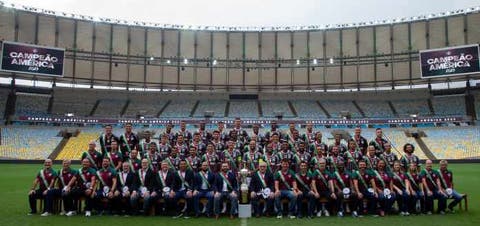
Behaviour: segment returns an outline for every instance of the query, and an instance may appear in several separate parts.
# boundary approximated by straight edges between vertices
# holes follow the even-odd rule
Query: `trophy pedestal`
[[[251,218],[252,214],[252,208],[251,204],[239,204],[239,211],[238,209],[239,216],[237,217],[242,218]]]

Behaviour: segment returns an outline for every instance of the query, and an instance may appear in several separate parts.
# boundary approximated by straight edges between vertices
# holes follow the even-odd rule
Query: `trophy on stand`
[[[240,186],[241,197],[239,207],[239,218],[250,218],[251,216],[251,210],[252,212],[251,205],[249,204],[248,195],[248,186],[247,177],[249,173],[249,169],[244,168],[240,170],[241,183]]]

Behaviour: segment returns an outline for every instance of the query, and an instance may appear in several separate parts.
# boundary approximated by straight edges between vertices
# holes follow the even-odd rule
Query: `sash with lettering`
[[[262,189],[265,189],[267,187],[264,177],[262,177],[259,171],[257,171],[257,175],[259,178],[262,185]]]
[[[235,171],[237,168],[236,163],[233,158],[232,155],[227,151],[229,150],[225,150],[224,153],[225,155],[229,160],[231,164],[232,168],[234,168]]]
[[[341,189],[345,188],[346,186],[344,182],[342,177],[341,176],[338,172],[339,171],[335,171],[335,172],[334,174],[337,179],[341,185]]]
[[[299,182],[306,190],[308,192],[310,191],[310,187],[305,184],[305,182],[301,179],[302,178],[297,175],[299,174],[295,174],[295,177]]]
[[[434,186],[434,187],[438,189],[437,186],[437,185],[433,179],[430,174],[426,169],[425,172],[427,177],[431,182]],[[434,172],[433,169],[432,172]]]
[[[291,186],[288,184],[286,180],[281,171],[277,172],[279,173],[279,176],[281,180],[284,184],[285,186],[288,190],[292,190]],[[288,171],[287,172],[288,174]]]
[[[101,170],[98,170],[96,173],[99,179],[103,186],[108,186],[105,182],[100,173]]]
[[[221,178],[223,179],[224,182],[225,180],[225,184],[226,182],[228,188],[232,190],[233,190],[233,188],[230,182],[225,176],[225,175],[222,174],[224,173],[219,173]]]
[[[406,173],[410,181],[414,186],[415,184],[415,186],[418,190],[420,188],[419,185],[418,185],[413,177],[410,173],[411,172],[408,172]]]
[[[378,178],[381,183],[382,185],[382,188],[386,188],[385,182],[382,177],[378,172],[377,170],[374,170],[375,176],[376,174],[377,180]]]
[[[165,179],[162,175],[163,173],[163,171],[160,171],[158,174],[159,180],[160,178],[160,182],[164,188],[165,186],[166,188],[166,178]],[[168,175],[168,171],[165,175],[165,177],[169,176]]]
[[[393,172],[393,174],[395,178],[396,179],[401,182],[402,185],[405,190],[406,188],[406,186],[403,180],[402,179],[397,173]]]
[[[315,172],[318,173],[320,178],[327,188],[328,188],[328,183],[322,173],[317,169],[316,168]]]
[[[365,181],[363,177],[357,169],[355,172],[358,176],[360,180],[360,181],[366,190],[367,189],[369,188],[369,187]]]
[[[184,179],[186,178],[182,176],[180,171],[176,171],[177,174],[181,180],[182,184],[182,187],[190,187],[189,183]],[[185,172],[185,177],[186,175],[186,170]]]
[[[46,179],[44,174],[44,170],[42,168],[40,171],[40,178],[41,178],[43,183],[45,187],[45,188],[49,188],[50,187]]]

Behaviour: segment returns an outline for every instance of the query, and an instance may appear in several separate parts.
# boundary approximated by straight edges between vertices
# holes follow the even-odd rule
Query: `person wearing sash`
[[[363,155],[365,155],[367,150],[368,144],[367,140],[362,136],[361,135],[361,127],[359,126],[357,126],[354,131],[354,134],[353,139],[356,143],[356,147],[358,147],[358,151]]]
[[[137,149],[133,149],[130,153],[130,157],[125,161],[129,164],[130,168],[131,173],[132,172],[136,172],[141,166],[141,160],[140,160],[138,155],[138,151]]]
[[[302,219],[302,204],[304,199],[307,200],[307,217],[312,218],[313,216],[315,201],[316,200],[314,191],[312,189],[312,177],[308,170],[308,165],[306,161],[301,161],[299,164],[299,172],[295,174],[295,178],[297,183],[298,190],[296,191],[297,197],[297,217]]]
[[[262,158],[262,155],[259,148],[258,147],[255,140],[250,140],[249,145],[244,148],[244,152],[242,160],[243,169],[244,168],[248,169],[250,173],[249,175],[254,172],[258,167],[259,160]]]
[[[337,207],[337,216],[343,217],[345,212],[344,203],[345,200],[349,200],[348,204],[350,210],[353,217],[358,217],[357,209],[358,203],[356,194],[353,188],[352,178],[351,177],[351,173],[345,170],[345,165],[343,162],[339,162],[337,165],[336,171],[332,173],[332,178],[333,183],[336,193],[337,198],[336,203]]]
[[[143,158],[147,159],[148,161],[149,168],[154,172],[156,172],[160,167],[159,165],[162,160],[160,156],[156,151],[157,150],[156,145],[153,144],[149,146],[149,150],[143,155]],[[167,157],[168,159],[168,156]]]
[[[331,151],[330,155],[326,158],[327,170],[331,173],[335,172],[338,164],[339,162],[343,162],[345,161],[342,156],[339,155],[339,151],[338,146],[333,146]]]
[[[163,137],[163,135],[166,135],[167,139],[167,142],[171,144],[173,144],[176,139],[176,134],[172,131],[173,125],[170,121],[169,123],[167,123],[165,131],[161,134],[161,137]]]
[[[414,213],[419,214],[425,212],[425,195],[424,188],[421,175],[418,172],[418,168],[416,164],[417,163],[412,162],[409,166],[408,171],[405,175],[406,175],[409,181],[410,185],[410,192],[411,196],[409,200],[408,207],[409,213]]]
[[[102,155],[104,155],[111,150],[111,145],[112,141],[116,141],[118,145],[119,139],[119,138],[115,136],[112,132],[112,125],[105,125],[104,129],[104,133],[100,135],[99,139]]]
[[[453,179],[453,175],[452,171],[448,170],[448,164],[447,160],[441,160],[440,163],[440,167],[438,171],[437,172],[438,176],[437,183],[437,187],[439,188],[441,195],[442,193],[445,197],[454,199],[448,206],[448,210],[453,213],[454,211],[454,207],[461,202],[462,198],[463,198],[454,188]],[[447,200],[445,199],[441,199],[443,203],[439,203],[439,209],[441,205],[445,210]]]
[[[137,135],[132,132],[132,123],[126,123],[125,126],[125,133],[121,134],[119,138],[120,149],[123,155],[123,159],[127,159],[130,157],[130,153],[133,149],[137,149],[139,144],[139,139]]]
[[[438,212],[443,215],[446,207],[441,205],[445,203],[446,196],[442,194],[437,184],[438,174],[435,170],[432,169],[432,160],[426,160],[425,165],[425,169],[423,169],[421,173],[422,181],[424,187],[425,197],[425,209],[428,215],[432,214],[434,207],[434,199],[438,199]]]
[[[175,169],[171,169],[168,161],[166,160],[165,160],[161,162],[160,170],[157,172],[158,184],[156,192],[158,195],[157,194],[157,199],[153,198],[153,200],[149,203],[154,203],[154,201],[158,200],[158,199],[163,198],[165,202],[164,203],[163,210],[168,209],[166,208],[176,206],[176,203],[174,203],[175,193],[173,190],[174,184],[174,175]],[[157,209],[156,208],[157,212],[161,212]],[[152,194],[153,196],[153,191]]]
[[[223,142],[227,142],[229,140],[229,136],[227,131],[225,129],[225,122],[221,121],[218,121],[217,124],[217,129],[219,132],[220,136],[220,140]]]
[[[400,215],[405,216],[409,216],[410,214],[408,210],[408,206],[410,202],[410,198],[412,194],[409,192],[413,189],[410,188],[410,182],[407,176],[402,171],[400,162],[398,161],[399,160],[395,161],[392,168],[392,172],[393,188],[396,195],[396,200],[400,210]]]
[[[109,158],[104,158],[102,161],[102,168],[96,172],[97,177],[100,183],[97,191],[95,197],[97,205],[96,204],[99,215],[103,215],[105,210],[110,214],[114,208],[114,204],[117,204],[119,199],[120,193],[117,189],[117,171],[111,167],[111,163]]]
[[[233,130],[232,129],[229,133],[230,140],[234,142],[235,149],[239,150],[243,155],[244,145],[245,147],[245,142],[239,138],[238,137],[237,133]]]
[[[283,135],[282,139],[284,139],[288,141],[288,142],[292,142],[293,144],[294,140],[294,136],[293,135],[295,130],[296,130],[295,126],[296,127],[294,122],[290,122],[288,125],[289,128],[288,129]]]
[[[101,168],[101,164],[103,156],[100,152],[96,151],[96,145],[95,141],[90,141],[88,145],[88,150],[83,153],[82,152],[81,160],[86,159],[88,159],[92,168],[97,169]]]
[[[403,150],[405,154],[400,158],[402,169],[406,172],[408,168],[411,163],[415,163],[418,166],[420,166],[420,160],[414,153],[415,148],[412,144],[408,143],[403,146]]]
[[[189,154],[185,159],[187,164],[187,168],[193,171],[194,173],[198,172],[201,165],[201,158],[197,156],[197,148],[190,146]]]
[[[156,144],[156,142],[152,139],[151,134],[151,132],[147,130],[147,131],[144,132],[144,138],[140,141],[138,147],[139,145],[139,150],[141,155],[143,155],[149,150],[149,146],[152,144]]]
[[[193,200],[193,204],[195,212],[195,217],[199,217],[201,215],[200,206],[200,198],[207,198],[207,203],[205,209],[205,213],[207,217],[210,217],[212,213],[213,197],[213,188],[215,181],[215,175],[213,172],[209,171],[209,167],[208,162],[202,162],[200,170],[195,174],[194,183]]]
[[[186,128],[186,122],[182,120],[180,123],[180,130],[175,134],[175,138],[174,138],[178,143],[179,136],[182,136],[182,141],[185,140],[188,142],[192,139],[192,134]]]
[[[279,152],[280,152],[282,144],[280,143],[279,138],[280,135],[278,133],[274,133],[271,135],[271,139],[269,140],[269,144],[273,145],[272,146],[273,154],[275,154],[275,155]]]
[[[318,150],[317,152],[316,150],[316,155],[311,158],[310,163],[310,167],[312,171],[319,168],[319,164],[322,159],[325,161],[326,161],[327,155],[326,156],[326,151],[322,150]]]
[[[218,219],[220,212],[220,206],[224,199],[228,199],[230,202],[230,219],[233,219],[236,214],[237,216],[238,206],[238,186],[236,177],[233,173],[229,171],[229,166],[228,162],[223,162],[221,165],[221,171],[217,173],[215,181],[214,190],[214,210],[215,218]]]
[[[221,155],[226,148],[227,150],[227,148],[224,141],[221,138],[220,133],[218,130],[214,130],[213,133],[212,138],[213,138],[211,142],[214,146],[215,151],[218,156],[222,156]],[[202,156],[205,153],[201,153]]]
[[[354,139],[350,139],[348,142],[348,150],[344,153],[343,157],[345,161],[345,167],[346,171],[350,173],[355,171],[358,170],[358,162],[363,159],[363,155],[361,150],[358,145]]]
[[[267,141],[264,134],[260,132],[260,125],[258,124],[254,124],[252,128],[252,134],[250,140],[255,140],[262,150],[265,145]]]
[[[332,152],[333,147],[338,147],[338,150],[340,154],[343,154],[347,149],[347,147],[343,144],[341,143],[342,137],[342,135],[340,134],[335,134],[334,137],[334,142],[333,144],[329,146],[328,150],[328,154],[331,154]]]
[[[273,173],[277,172],[278,169],[279,171],[280,165],[280,160],[277,155],[274,155],[273,152],[272,144],[270,143],[271,144],[267,144],[265,148],[265,153],[263,156],[263,160],[267,165],[267,171],[273,175]]]
[[[282,141],[281,151],[277,152],[277,155],[279,159],[285,159],[289,160],[289,166],[293,169],[291,170],[295,170],[295,165],[293,164],[292,163],[294,159],[294,154],[292,150],[291,149],[291,145],[290,147],[289,143],[285,140]]]
[[[299,145],[305,141],[300,137],[299,131],[295,129],[292,134],[292,137],[288,140],[287,141],[291,144],[289,145],[293,147],[292,150],[297,150]]]
[[[118,180],[116,191],[120,191],[119,198],[118,202],[113,204],[118,211],[122,212],[126,215],[132,215],[134,212],[133,208],[137,202],[139,197],[138,192],[137,194],[138,186],[135,171],[131,171],[129,163],[125,162],[122,165],[122,170],[117,175],[117,182]]]
[[[256,172],[252,174],[252,179],[249,186],[250,196],[251,201],[253,210],[255,217],[259,217],[264,214],[267,216],[269,216],[273,208],[274,198],[273,190],[274,188],[274,181],[273,174],[267,171],[267,163],[263,161],[260,161],[259,168]],[[260,200],[264,200],[264,209],[265,211],[261,210],[259,203]]]
[[[63,160],[62,165],[62,169],[59,170],[57,174],[58,176],[57,185],[48,191],[46,196],[45,203],[45,211],[41,216],[46,216],[50,215],[53,211],[53,204],[55,200],[61,198],[63,202],[64,210],[66,212],[62,212],[61,215],[75,210],[72,197],[70,193],[71,189],[70,182],[77,172],[71,168],[71,160]]]
[[[377,164],[377,170],[373,170],[377,194],[378,194],[378,202],[380,206],[379,212],[382,217],[387,213],[391,213],[392,206],[396,198],[393,188],[393,182],[392,178],[390,174],[386,168],[386,164],[384,160],[379,160]]]
[[[178,149],[174,148],[170,154],[165,160],[168,162],[169,166],[173,171],[177,171],[178,170],[181,159],[178,155],[179,151]]]
[[[381,128],[377,128],[375,132],[376,133],[376,137],[371,141],[370,140],[369,146],[374,146],[376,156],[379,156],[384,152],[385,148],[384,144],[388,143],[383,137],[383,132]]]
[[[95,190],[97,183],[96,170],[90,166],[90,161],[86,158],[82,160],[82,166],[75,175],[74,179],[70,181],[68,186],[71,187],[71,194],[73,198],[76,202],[79,202],[81,198],[85,198],[85,216],[90,218],[94,202]],[[71,211],[66,214],[66,216],[72,216],[76,214],[75,211]]]
[[[36,214],[37,210],[36,199],[43,199],[46,203],[46,198],[49,191],[53,189],[55,184],[55,181],[58,175],[52,168],[52,159],[45,159],[44,163],[44,167],[38,172],[35,178],[31,189],[28,194],[29,202],[31,211],[30,211],[29,215]],[[45,205],[42,216],[46,216],[50,215],[51,211],[47,207],[47,205]]]
[[[176,206],[176,212],[177,214],[175,218],[179,218],[183,216],[183,217],[188,218],[188,213],[192,206],[192,202],[194,185],[194,174],[192,170],[187,169],[187,164],[185,160],[180,160],[179,164],[179,168],[174,174],[173,190],[175,194],[174,202]],[[185,199],[185,205],[182,210],[178,204],[179,199]]]
[[[377,205],[378,194],[376,188],[375,177],[371,171],[367,169],[367,165],[365,161],[361,160],[358,164],[360,169],[352,173],[353,183],[355,191],[357,195],[358,200],[359,214],[362,215],[367,213],[367,211],[374,215],[374,210]],[[364,198],[367,202],[368,209],[365,208]]]
[[[206,146],[204,142],[201,138],[201,136],[199,132],[195,132],[193,136],[192,142],[190,143],[189,147],[195,147],[200,155],[202,155],[204,154],[206,150]],[[189,154],[187,153],[184,153],[184,155],[179,156],[183,159]]]
[[[111,147],[110,151],[105,154],[103,158],[103,159],[108,158],[111,165],[110,166],[117,171],[121,171],[122,164],[123,160],[123,155],[119,150],[117,141],[112,141],[111,143]]]
[[[388,143],[388,142],[384,144],[385,150],[379,157],[379,159],[381,159],[385,161],[386,163],[386,168],[388,172],[392,172],[394,166],[394,162],[398,161],[398,158],[396,154],[392,152],[392,150],[391,143]]]
[[[190,141],[185,142],[184,140],[184,136],[180,134],[177,137],[176,143],[173,145],[172,149],[177,151],[177,155],[181,158],[184,158],[185,155],[187,155],[189,150],[187,142],[189,142]]]
[[[364,155],[363,158],[367,165],[367,169],[370,170],[375,170],[377,169],[378,161],[380,160],[375,153],[376,151],[375,147],[373,145],[369,145],[367,149],[367,155]]]
[[[149,164],[148,159],[145,158],[141,160],[141,168],[137,172],[136,180],[137,178],[137,192],[139,195],[139,199],[143,197],[143,210],[145,215],[148,215],[151,207],[153,203],[155,203],[160,198],[162,193],[157,191],[160,190],[155,173],[150,167],[149,169]],[[137,204],[138,204],[138,200],[134,203],[133,208],[134,211],[138,211]]]
[[[293,219],[296,218],[295,211],[296,203],[297,199],[297,195],[296,191],[298,190],[297,185],[295,178],[295,173],[291,170],[289,165],[290,161],[289,159],[282,159],[281,164],[281,169],[275,173],[274,177],[275,181],[275,204],[277,212],[277,217],[278,219],[282,218],[283,214],[283,205],[281,204],[281,200],[286,197],[289,201],[289,218]]]
[[[279,138],[280,139],[282,132],[278,129],[278,125],[276,121],[275,120],[270,123],[270,130],[266,132],[265,137],[267,141],[267,142],[271,142],[273,139],[273,135],[276,134],[277,136],[277,142]],[[275,146],[274,149],[275,151]]]
[[[172,147],[169,142],[169,139],[167,134],[163,134],[160,142],[158,145],[158,154],[160,158],[162,160],[168,157],[172,151],[173,148]],[[152,145],[156,146],[156,144],[154,142]]]
[[[237,117],[234,121],[234,128],[229,132],[232,132],[236,134],[236,139],[242,142],[243,143],[247,142],[249,140],[248,135],[248,133],[242,128],[241,123],[241,119]]]
[[[311,152],[313,152],[312,156],[313,155],[318,155],[318,152],[321,150],[326,153],[325,154],[325,156],[328,149],[328,147],[322,140],[322,133],[319,131],[318,130],[315,134],[315,139],[311,145],[310,143],[310,148],[309,148]]]
[[[199,128],[196,133],[198,133],[203,144],[207,143],[210,139],[211,141],[211,133],[208,132],[205,127],[206,127],[206,125],[205,121],[200,121],[199,126]],[[201,150],[200,148],[199,151]]]
[[[319,161],[319,168],[312,171],[312,182],[313,186],[312,189],[315,195],[315,206],[322,196],[328,199],[328,202],[320,207],[317,212],[317,216],[320,217],[323,213],[326,217],[330,216],[329,210],[332,202],[337,200],[336,194],[334,189],[332,177],[326,169],[326,162],[324,158]]]
[[[241,152],[237,149],[235,149],[234,142],[232,141],[228,141],[227,144],[227,149],[223,151],[221,155],[219,156],[221,162],[228,162],[231,167],[231,170],[236,176],[239,171],[240,161],[241,163],[242,157]]]
[[[302,137],[304,141],[309,147],[315,140],[315,133],[313,131],[313,127],[312,123],[308,122],[307,121],[306,128],[306,133],[302,135]],[[310,154],[312,154],[311,152]]]
[[[311,157],[310,153],[307,152],[305,145],[306,145],[305,142],[302,141],[298,144],[298,148],[294,154],[293,161],[294,159],[294,164],[297,166],[295,170],[296,172],[300,171],[300,163],[303,162],[309,163],[311,159]],[[307,163],[307,167],[308,169],[308,165]]]
[[[209,165],[209,170],[215,173],[215,172],[219,172],[218,171],[220,160],[216,153],[215,153],[213,144],[211,143],[210,142],[207,146],[207,152],[202,156],[201,161],[204,162],[206,161]]]

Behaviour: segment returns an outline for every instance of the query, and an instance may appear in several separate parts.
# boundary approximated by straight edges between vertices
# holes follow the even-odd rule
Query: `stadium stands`
[[[97,139],[101,133],[101,128],[97,129],[91,128],[89,129],[85,128],[75,137],[71,137],[63,149],[56,158],[57,160],[68,159],[80,159],[82,153],[88,149],[88,143],[93,140]]]
[[[204,100],[200,101],[198,106],[193,116],[196,117],[204,117],[205,110],[206,111],[213,111],[214,113],[214,117],[224,117],[225,113],[225,109],[227,104],[227,100]]]
[[[61,136],[57,136],[59,132],[59,127],[44,127],[16,126],[1,127],[1,134],[0,158],[5,159],[43,159],[47,158],[58,145],[62,138]]]
[[[334,118],[340,118],[341,114],[341,112],[345,111],[350,113],[352,118],[360,118],[361,116],[360,112],[358,110],[355,106],[352,101],[321,101],[321,103],[326,109],[333,119]]]
[[[410,100],[396,100],[392,101],[392,103],[395,109],[400,117],[407,117],[412,114],[417,114],[421,116],[428,116],[433,115],[428,106],[428,103],[426,99],[412,99]]]
[[[322,119],[327,118],[327,117],[324,112],[319,106],[316,101],[304,100],[299,100],[295,101],[292,101],[292,104],[294,108],[295,108],[299,118],[313,118],[317,119],[322,118]]]
[[[357,101],[357,103],[363,111],[364,112],[366,117],[371,118],[389,118],[394,117],[394,115],[390,107],[386,101]]]
[[[167,102],[168,101],[163,100],[157,100],[159,101],[149,102],[141,101],[143,102],[135,101],[131,101],[128,106],[123,116],[123,117],[132,118],[137,116],[138,115],[142,115],[146,117],[151,118],[156,117],[160,111],[164,106]]]
[[[197,101],[187,100],[173,100],[166,108],[159,117],[170,118],[184,118],[189,117],[194,106],[196,102]]]
[[[465,98],[465,96],[461,95],[463,96],[454,96],[436,97],[432,98],[432,103],[435,113],[435,115],[445,116],[449,116],[458,115],[462,116],[466,115]]]
[[[257,101],[246,101],[248,100],[242,101],[236,100],[230,102],[229,117],[253,118],[255,118],[259,117],[259,113],[258,108]]]
[[[436,158],[441,159],[480,159],[480,127],[454,127],[452,128],[425,128],[422,130],[426,133],[427,137],[422,138]]]
[[[21,93],[17,93],[16,96],[17,96],[16,101],[16,115],[23,115],[40,116],[44,116],[48,115],[48,108],[49,100],[50,96],[48,95],[39,94]]]
[[[94,113],[94,116],[105,117],[109,117],[114,118],[119,117],[121,116],[121,112],[124,107],[126,103],[124,100],[119,100],[101,99]]]
[[[265,101],[260,101],[262,107],[263,117],[269,118],[270,117],[276,117],[275,112],[283,112],[283,117],[294,117],[294,116],[289,106],[287,101],[273,100],[267,101],[263,100]]]

